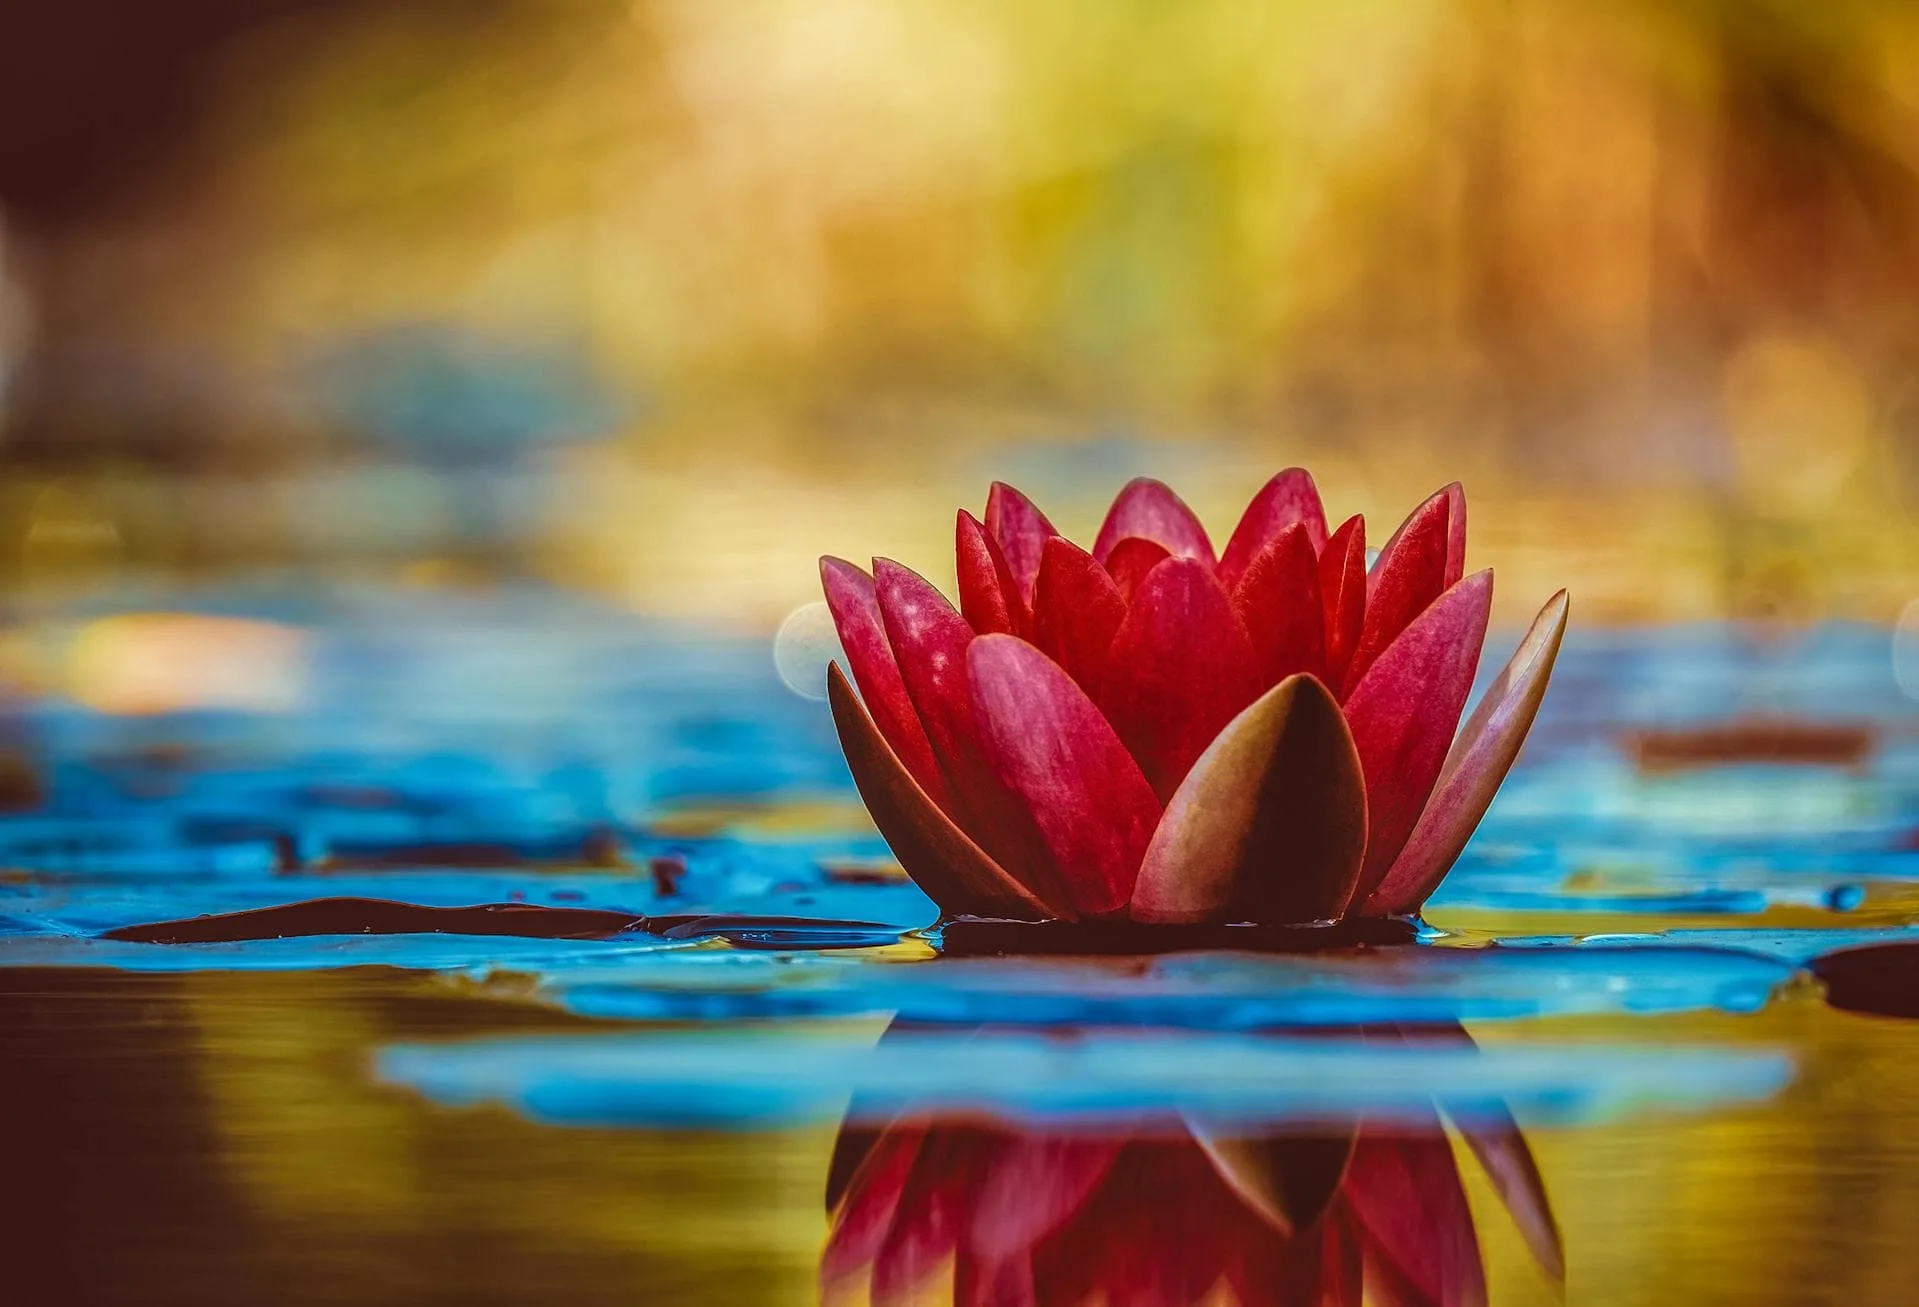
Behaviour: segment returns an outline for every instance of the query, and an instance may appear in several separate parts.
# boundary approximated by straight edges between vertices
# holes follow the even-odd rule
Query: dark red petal
[[[1092,699],[1099,698],[1113,638],[1125,616],[1126,602],[1110,574],[1093,557],[1063,537],[1054,536],[1047,541],[1037,584],[1034,617],[1036,645],[1064,669]]]
[[[1339,708],[1320,681],[1296,675],[1274,688],[1232,720],[1208,748],[1173,795],[1144,858],[1131,905],[1132,918],[1144,922],[1189,923],[1230,917],[1268,922],[1302,922],[1337,918],[1344,912],[1360,869],[1366,836],[1365,794],[1359,761]]]
[[[1193,1133],[1216,1170],[1240,1198],[1286,1235],[1308,1228],[1325,1213],[1340,1188],[1357,1134],[1357,1122],[1330,1122],[1322,1128],[1301,1128],[1250,1135],[1216,1134],[1196,1124]]]
[[[1251,501],[1221,556],[1219,570],[1222,581],[1231,590],[1254,560],[1287,527],[1298,524],[1304,529],[1315,556],[1324,549],[1328,536],[1323,506],[1313,479],[1305,469],[1294,467],[1276,474]]]
[[[994,482],[989,492],[985,517],[985,528],[999,543],[1018,586],[1023,602],[1031,605],[1045,541],[1057,533],[1043,513],[1021,492],[1002,482]]]
[[[1037,649],[1013,637],[992,634],[975,639],[967,655],[984,747],[1003,782],[1024,800],[1057,867],[1063,892],[1076,910],[1093,916],[1116,912],[1129,900],[1141,858],[1159,816],[1159,805],[1136,763],[1094,704],[1065,672]]]
[[[1492,590],[1492,572],[1482,571],[1463,579],[1422,612],[1373,664],[1344,704],[1366,780],[1369,833],[1365,859],[1353,902],[1367,903],[1408,840],[1434,786],[1471,687],[1486,629]]]
[[[839,558],[823,557],[820,562],[822,586],[855,681],[878,728],[920,787],[941,807],[951,809],[947,783],[936,762],[929,738],[907,691],[891,645],[887,641],[871,577],[862,569]]]
[[[1026,806],[1001,783],[982,754],[965,652],[975,637],[972,628],[937,589],[912,570],[887,559],[875,559],[875,597],[908,694],[923,723],[952,798],[952,818],[1003,868],[1047,903],[1062,903],[1055,871]]]
[[[948,915],[965,914],[1023,919],[1072,916],[1064,905],[1053,906],[1022,884],[968,837],[923,791],[886,742],[836,664],[829,668],[828,689],[831,709],[845,757],[860,794],[880,833],[909,876]]]
[[[985,1132],[970,1127],[947,1127],[930,1130],[900,1195],[894,1220],[874,1257],[870,1294],[873,1305],[922,1301],[917,1292],[956,1251],[980,1172],[992,1144]]]
[[[999,544],[968,511],[961,509],[956,519],[956,562],[961,611],[976,633],[1002,632],[1025,636],[1030,633],[1031,621],[1027,605]]]
[[[1232,593],[1234,607],[1250,639],[1257,683],[1264,689],[1297,672],[1324,677],[1324,624],[1317,555],[1306,528],[1296,523],[1283,529],[1247,566]]]
[[[1163,544],[1140,537],[1128,537],[1118,542],[1104,560],[1104,565],[1123,600],[1129,605],[1146,577],[1159,563],[1172,556]]]
[[[1367,578],[1366,606],[1361,640],[1346,673],[1346,687],[1356,686],[1372,663],[1409,623],[1447,588],[1444,580],[1447,562],[1449,501],[1443,492],[1430,497],[1410,515],[1380,553]]]
[[[1483,1307],[1486,1297],[1484,1270],[1470,1209],[1449,1144],[1435,1117],[1429,1129],[1388,1132],[1374,1126],[1362,1129],[1349,1165],[1343,1193],[1346,1202],[1364,1229],[1373,1250],[1416,1295],[1412,1301],[1442,1307]]]
[[[1460,482],[1451,482],[1439,492],[1447,498],[1449,511],[1447,553],[1444,586],[1449,588],[1463,578],[1466,547],[1467,520],[1465,495]]]
[[[988,1166],[979,1187],[966,1238],[967,1246],[986,1263],[1030,1257],[1034,1248],[1075,1214],[1112,1167],[1121,1145],[1113,1140],[1092,1136],[1023,1132],[1006,1141]]]
[[[1478,826],[1528,734],[1547,685],[1566,626],[1568,607],[1566,592],[1560,591],[1543,607],[1509,661],[1486,692],[1449,751],[1434,790],[1406,844],[1362,910],[1372,915],[1392,915],[1416,911],[1444,878]]]
[[[1101,527],[1092,553],[1104,563],[1120,541],[1131,536],[1157,541],[1172,555],[1203,560],[1211,569],[1216,559],[1206,532],[1191,509],[1166,484],[1150,478],[1137,478],[1120,490]]]
[[[927,1132],[922,1125],[903,1125],[888,1130],[876,1144],[851,1179],[844,1204],[833,1224],[820,1265],[821,1286],[828,1287],[856,1276],[869,1267],[893,1224],[901,1195],[911,1174]]]
[[[1195,558],[1169,558],[1156,566],[1141,585],[1114,640],[1102,705],[1160,796],[1169,798],[1197,759],[1231,719],[1257,697],[1250,642],[1211,566]]]
[[[1365,528],[1363,517],[1356,515],[1341,525],[1320,555],[1319,574],[1324,623],[1324,649],[1327,684],[1339,693],[1348,685],[1347,672],[1363,631],[1366,597]]]
[[[1538,1165],[1520,1128],[1508,1112],[1479,1103],[1469,1123],[1459,1128],[1545,1274],[1563,1282],[1565,1272],[1563,1239]]]

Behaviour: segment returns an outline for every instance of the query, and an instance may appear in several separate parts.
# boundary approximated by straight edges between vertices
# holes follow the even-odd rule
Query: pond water
[[[1832,626],[1786,640],[1716,627],[1574,634],[1528,751],[1413,942],[1302,939],[1147,956],[997,956],[998,936],[931,932],[932,905],[890,866],[843,773],[824,708],[782,688],[763,643],[670,631],[535,592],[459,600],[368,595],[224,605],[292,638],[298,673],[286,702],[128,714],[48,694],[12,714],[16,811],[0,819],[0,1100],[7,1110],[4,1300],[28,1303],[500,1303],[1099,1302],[1888,1303],[1919,1300],[1919,797],[1919,706],[1898,691],[1886,631]],[[67,614],[48,641],[104,620]]]

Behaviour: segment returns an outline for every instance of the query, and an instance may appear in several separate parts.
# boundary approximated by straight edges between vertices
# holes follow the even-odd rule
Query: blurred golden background
[[[1477,560],[1498,566],[1506,619],[1569,584],[1581,620],[1894,618],[1919,589],[1919,10],[1887,0],[1620,0],[1375,0],[1344,6],[1218,0],[980,5],[951,0],[406,0],[400,3],[198,0],[159,8],[80,0],[32,18],[0,55],[0,561],[18,594],[247,574],[471,584],[499,576],[553,579],[643,611],[762,631],[815,595],[814,556],[892,554],[947,578],[952,509],[1008,478],[1084,532],[1121,481],[1143,471],[1175,482],[1220,534],[1258,483],[1288,462],[1312,466],[1335,514],[1364,509],[1385,527],[1437,484],[1460,477],[1472,495]]]

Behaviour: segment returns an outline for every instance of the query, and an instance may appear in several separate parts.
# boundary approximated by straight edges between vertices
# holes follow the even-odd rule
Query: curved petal
[[[1434,789],[1407,842],[1363,908],[1371,915],[1393,915],[1417,911],[1445,876],[1473,834],[1518,755],[1543,698],[1566,627],[1570,600],[1562,589],[1547,602],[1496,679],[1490,685],[1448,753]]]
[[[1035,1247],[1073,1216],[1111,1169],[1123,1143],[1119,1140],[1071,1133],[1054,1134],[1026,1130],[1006,1140],[986,1168],[979,1186],[965,1239],[973,1254],[988,1262],[1030,1255]]]
[[[1365,792],[1358,755],[1336,702],[1317,679],[1295,675],[1266,693],[1231,722],[1199,759],[1168,805],[1145,855],[1131,905],[1131,917],[1142,922],[1191,923],[1238,913],[1261,922],[1300,922],[1336,918],[1345,910],[1361,866],[1366,834]]]
[[[1054,868],[1026,806],[1001,783],[982,754],[972,692],[966,668],[966,650],[975,638],[973,629],[936,588],[912,570],[886,559],[875,559],[875,593],[887,638],[897,657],[900,672],[950,789],[953,819],[1007,872],[1048,902],[1060,902]]]
[[[1495,1112],[1486,1105],[1477,1105],[1474,1119],[1459,1130],[1478,1160],[1542,1270],[1554,1280],[1565,1280],[1564,1241],[1538,1166],[1518,1123],[1502,1108]]]
[[[1447,588],[1445,581],[1448,555],[1449,499],[1443,491],[1430,497],[1412,512],[1383,549],[1367,577],[1365,614],[1360,641],[1345,675],[1347,687],[1356,686],[1374,660],[1397,638],[1401,631]]]
[[[1005,632],[1024,636],[1030,632],[1031,620],[1028,606],[999,544],[970,513],[962,508],[956,518],[956,566],[962,613],[976,633]]]
[[[1413,1295],[1412,1301],[1443,1307],[1483,1307],[1486,1297],[1484,1269],[1470,1209],[1449,1144],[1435,1116],[1429,1129],[1390,1132],[1371,1126],[1362,1129],[1349,1164],[1343,1194],[1348,1205],[1366,1232],[1368,1245]]]
[[[1070,674],[1091,699],[1099,697],[1114,635],[1124,618],[1127,605],[1112,577],[1092,556],[1062,537],[1054,536],[1046,542],[1036,590],[1034,620],[1036,645]]]
[[[1315,556],[1324,549],[1328,536],[1323,504],[1311,475],[1303,468],[1293,467],[1276,474],[1250,502],[1220,558],[1219,571],[1223,583],[1231,590],[1254,560],[1282,531],[1296,524],[1304,529]]]
[[[912,702],[883,625],[872,577],[856,565],[831,556],[820,559],[822,587],[855,681],[883,736],[920,786],[936,803],[950,811],[951,798],[925,729]]]
[[[1104,563],[1118,542],[1128,537],[1138,537],[1159,542],[1171,555],[1201,559],[1211,568],[1215,565],[1215,553],[1203,527],[1191,509],[1164,482],[1142,477],[1128,483],[1114,500],[1096,538],[1093,555]]]
[[[1140,587],[1113,642],[1102,705],[1158,794],[1169,798],[1200,755],[1231,719],[1256,697],[1251,646],[1228,597],[1207,563],[1192,558],[1168,558],[1153,569]]]
[[[846,760],[862,799],[881,834],[910,877],[948,915],[1040,919],[1072,916],[1068,909],[1051,905],[1004,870],[931,801],[885,740],[835,663],[829,668],[828,688],[831,710]]]
[[[1057,533],[1043,513],[1022,493],[1004,482],[994,482],[990,489],[985,514],[985,528],[999,542],[1025,603],[1031,605],[1045,540]]]
[[[1345,710],[1365,776],[1369,825],[1367,849],[1354,901],[1366,905],[1408,840],[1437,779],[1470,689],[1486,630],[1492,591],[1492,572],[1485,570],[1463,579],[1422,612],[1376,661],[1346,701]]]
[[[869,1298],[874,1307],[923,1301],[918,1292],[956,1251],[974,1189],[991,1147],[991,1137],[977,1127],[950,1126],[929,1131],[902,1189],[891,1225],[874,1256]]]
[[[826,1289],[858,1275],[872,1264],[894,1223],[901,1196],[913,1171],[928,1131],[920,1124],[890,1128],[878,1141],[852,1177],[843,1209],[835,1220],[820,1263],[821,1286]]]
[[[1348,685],[1348,670],[1362,633],[1366,603],[1365,526],[1363,517],[1355,515],[1340,526],[1319,556],[1319,577],[1324,619],[1324,652],[1327,684],[1337,692]]]
[[[1447,498],[1449,511],[1447,550],[1444,581],[1445,588],[1449,588],[1463,578],[1466,547],[1467,523],[1466,502],[1463,488],[1458,481],[1450,483],[1439,492]]]
[[[1247,566],[1232,593],[1233,605],[1251,641],[1257,685],[1264,688],[1297,673],[1324,676],[1324,627],[1317,555],[1306,528],[1297,522],[1283,529]]]
[[[1024,799],[1057,866],[1063,893],[1075,909],[1090,916],[1112,913],[1125,906],[1160,810],[1151,788],[1106,719],[1066,673],[1034,647],[1007,635],[988,635],[974,640],[967,657],[984,746],[1003,782]]]
[[[1322,1128],[1292,1130],[1248,1137],[1212,1133],[1203,1123],[1188,1121],[1194,1136],[1222,1179],[1261,1216],[1289,1235],[1310,1226],[1328,1209],[1338,1191],[1352,1153],[1357,1133],[1357,1122],[1329,1122]]]
[[[1147,575],[1160,563],[1172,556],[1166,547],[1158,542],[1141,537],[1127,537],[1117,542],[1103,560],[1103,564],[1114,581],[1123,601],[1130,604]]]

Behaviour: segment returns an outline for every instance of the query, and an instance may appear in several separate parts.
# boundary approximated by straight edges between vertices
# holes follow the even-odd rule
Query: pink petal
[[[845,757],[858,790],[882,837],[913,881],[938,904],[943,914],[1032,919],[1072,916],[1064,905],[1053,906],[1022,884],[976,844],[926,795],[888,744],[836,665],[829,669],[828,686],[830,706]]]
[[[1348,684],[1347,671],[1360,639],[1364,623],[1366,592],[1365,533],[1363,517],[1356,515],[1341,525],[1319,557],[1319,576],[1324,618],[1324,647],[1327,684],[1337,692]]]
[[[1018,586],[1023,602],[1031,605],[1045,541],[1057,533],[1043,513],[1022,493],[1005,483],[995,482],[990,488],[985,517],[985,527],[999,543]]]
[[[1090,916],[1115,912],[1125,906],[1160,809],[1152,790],[1106,719],[1066,673],[1034,647],[1007,635],[988,635],[974,640],[967,657],[985,750],[1006,785],[1023,798],[1058,869],[1064,893],[1075,909]]]
[[[948,782],[954,821],[1011,875],[1048,903],[1062,903],[1056,872],[1026,806],[1001,783],[982,754],[965,654],[974,637],[973,629],[938,590],[912,570],[886,559],[875,559],[875,596],[909,696],[925,727],[935,756]]]
[[[1483,1103],[1475,1106],[1474,1123],[1460,1130],[1543,1271],[1553,1279],[1564,1281],[1565,1271],[1563,1240],[1538,1165],[1518,1124],[1502,1109],[1493,1112]]]
[[[1148,478],[1136,478],[1120,490],[1101,527],[1092,553],[1104,563],[1118,542],[1128,537],[1139,537],[1159,542],[1173,555],[1201,559],[1211,568],[1216,557],[1203,527],[1188,506],[1164,483]]]
[[[1443,492],[1431,497],[1411,513],[1380,553],[1367,579],[1366,609],[1360,642],[1346,673],[1346,686],[1355,687],[1372,663],[1408,624],[1447,588],[1444,579],[1447,563],[1449,500]]]
[[[1566,592],[1560,590],[1542,608],[1513,655],[1486,692],[1449,751],[1431,797],[1406,844],[1363,909],[1372,915],[1393,915],[1416,911],[1444,878],[1478,826],[1520,750],[1542,701],[1566,627],[1569,604]]]
[[[1113,638],[1124,618],[1127,605],[1112,577],[1093,557],[1064,538],[1056,536],[1047,540],[1037,584],[1035,604],[1035,644],[1072,676],[1090,698],[1099,698]]]
[[[950,806],[947,783],[935,759],[930,741],[908,694],[891,646],[887,641],[871,577],[862,569],[836,557],[820,559],[822,586],[854,678],[881,733],[919,785],[940,807]]]
[[[1467,520],[1465,495],[1461,484],[1456,481],[1445,486],[1440,493],[1446,496],[1449,508],[1447,552],[1444,585],[1449,588],[1463,578],[1466,548]]]
[[[976,633],[1002,632],[1025,636],[1030,632],[1031,621],[1026,602],[998,543],[969,512],[961,509],[956,519],[956,559],[961,611]]]
[[[894,1221],[900,1198],[913,1169],[927,1132],[922,1125],[893,1127],[879,1140],[850,1182],[844,1206],[836,1218],[820,1263],[821,1285],[830,1286],[858,1275],[871,1264]]]
[[[1251,645],[1222,586],[1207,563],[1192,558],[1169,558],[1156,566],[1141,585],[1114,640],[1102,705],[1158,793],[1169,798],[1197,759],[1230,720],[1256,697]]]
[[[1442,1307],[1482,1307],[1486,1300],[1484,1270],[1471,1212],[1449,1144],[1435,1117],[1429,1129],[1392,1131],[1369,1126],[1361,1130],[1348,1168],[1344,1196],[1375,1253],[1415,1295],[1411,1301]]]
[[[1327,543],[1327,526],[1320,496],[1309,472],[1295,466],[1276,474],[1251,501],[1221,556],[1219,571],[1223,583],[1231,590],[1254,560],[1286,527],[1302,525],[1316,557]]]
[[[1354,901],[1365,905],[1403,848],[1433,789],[1470,688],[1485,634],[1492,591],[1492,572],[1482,571],[1463,579],[1422,612],[1376,661],[1348,698],[1344,707],[1366,779],[1369,832],[1366,854]]]
[[[1337,703],[1317,679],[1295,675],[1268,692],[1230,722],[1203,754],[1171,799],[1145,855],[1129,912],[1141,922],[1185,923],[1224,919],[1300,922],[1337,918],[1344,912],[1360,869],[1366,837],[1365,791],[1358,757]]]
[[[1104,566],[1114,581],[1123,600],[1130,605],[1139,587],[1152,569],[1172,555],[1163,544],[1141,537],[1128,537],[1119,541],[1104,558]]]
[[[1076,1213],[1112,1167],[1122,1145],[1118,1141],[1092,1136],[1023,1132],[1008,1140],[984,1171],[971,1217],[966,1241],[974,1253],[986,1262],[1030,1256],[1034,1248]]]
[[[894,1220],[874,1257],[870,1292],[873,1305],[922,1301],[917,1293],[955,1252],[990,1141],[983,1131],[966,1126],[931,1129],[900,1195]]]
[[[1305,527],[1296,523],[1283,529],[1249,564],[1232,592],[1233,605],[1251,640],[1257,684],[1265,688],[1297,673],[1324,676],[1324,624],[1317,555]]]

